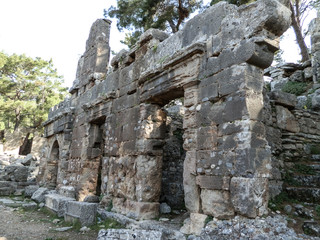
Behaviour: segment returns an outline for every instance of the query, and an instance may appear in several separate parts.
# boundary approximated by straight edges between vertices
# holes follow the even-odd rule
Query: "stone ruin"
[[[269,195],[269,180],[274,183],[271,189],[281,180],[274,176],[273,148],[277,144],[269,139],[266,130],[271,129],[274,122],[265,122],[269,115],[267,100],[263,93],[264,81],[264,69],[270,66],[275,52],[279,46],[279,38],[290,26],[290,11],[277,0],[260,0],[252,4],[239,7],[221,1],[186,23],[183,29],[171,36],[159,30],[151,29],[143,34],[134,49],[122,51],[111,61],[112,69],[108,69],[110,49],[109,44],[110,21],[100,18],[92,26],[84,55],[80,58],[75,82],[70,90],[71,97],[53,108],[49,114],[49,119],[44,123],[46,141],[38,178],[39,183],[52,189],[71,187],[75,190],[77,200],[82,201],[89,195],[103,196],[102,201],[112,206],[112,211],[138,219],[152,219],[159,215],[160,202],[177,198],[176,206],[185,206],[190,213],[200,213],[222,219],[240,215],[252,218],[266,214]],[[168,130],[168,119],[170,102],[180,100],[183,110],[183,127],[175,126]],[[168,139],[172,140],[171,148],[166,146]],[[163,188],[168,181],[173,184]],[[184,146],[175,148],[179,143]]]

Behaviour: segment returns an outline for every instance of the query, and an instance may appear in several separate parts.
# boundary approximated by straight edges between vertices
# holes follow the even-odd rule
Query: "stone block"
[[[197,160],[195,151],[190,151],[186,152],[186,157],[184,162],[183,181],[184,190],[185,202],[186,208],[191,212],[199,212],[200,210],[200,190],[196,183],[196,162]]]
[[[261,216],[267,213],[267,207],[269,195],[268,186],[268,178],[250,178],[232,177],[230,185],[230,191],[232,204],[236,213],[251,218],[256,218],[257,216]]]
[[[198,146],[197,149],[202,150],[208,150],[216,148],[218,140],[217,142],[218,135],[217,137],[217,127],[215,126],[211,126],[209,127],[201,127],[198,129],[197,138],[198,138],[197,141]]]
[[[32,197],[33,193],[37,191],[39,188],[39,186],[37,185],[29,185],[31,186],[26,186],[25,189],[25,197]]]
[[[113,206],[112,211],[125,215],[131,218],[138,219],[147,219],[145,220],[157,218],[159,216],[159,212],[160,204],[157,202],[140,202],[129,200],[127,200],[123,198],[113,198],[112,201]]]
[[[229,190],[230,184],[230,177],[215,176],[211,176],[199,175],[196,178],[196,182],[199,187],[203,189],[218,190]]]
[[[83,201],[85,202],[94,203],[99,203],[100,201],[98,196],[94,195],[89,195],[85,197]]]
[[[64,217],[66,222],[73,222],[79,220],[82,226],[89,226],[94,224],[96,220],[97,208],[98,204],[94,203],[79,202],[75,201],[71,201],[66,203],[66,208]]]
[[[157,202],[139,202],[128,200],[126,202],[126,214],[128,217],[141,220],[144,219],[148,220],[157,218],[159,216],[159,212],[160,204]]]
[[[73,186],[61,186],[58,191],[60,195],[61,195],[68,198],[75,198],[76,194],[76,192]]]
[[[202,189],[201,190],[201,195],[202,209],[203,213],[208,215],[213,216],[219,219],[228,219],[232,218],[235,214],[235,212],[232,205],[229,191],[218,190]]]
[[[33,200],[37,202],[38,203],[46,202],[45,201],[45,195],[49,193],[47,192],[49,192],[47,188],[41,187],[39,189],[34,192],[31,198]]]
[[[190,235],[190,234],[199,235],[201,234],[201,232],[205,225],[205,222],[208,216],[204,214],[196,213],[191,213],[189,218],[184,221],[184,225],[183,226],[180,230],[182,233]]]
[[[23,159],[22,159],[21,163],[25,166],[30,166],[31,162],[34,161],[35,161],[35,160],[32,155],[33,154],[29,154]]]
[[[45,197],[45,206],[52,211],[58,215],[58,217],[63,217],[65,213],[67,203],[71,201],[76,201],[74,200],[76,199],[67,197],[57,194],[47,194]]]
[[[276,104],[281,105],[288,108],[295,108],[295,107],[297,104],[297,97],[293,94],[287,93],[279,90],[275,90],[270,93],[270,99],[275,101]]]
[[[288,109],[281,106],[276,106],[277,120],[277,126],[282,129],[287,130],[287,131],[296,133],[300,131],[300,128],[298,123],[295,117],[294,116]]]
[[[160,196],[161,188],[161,178],[162,160],[162,156],[147,156],[139,155],[136,159],[136,173],[135,177],[136,189],[136,200],[143,202],[149,202],[158,201]]]

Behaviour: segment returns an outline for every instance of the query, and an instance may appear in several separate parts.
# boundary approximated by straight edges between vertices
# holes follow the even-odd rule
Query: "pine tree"
[[[41,128],[41,124],[47,118],[47,114],[50,108],[62,100],[67,95],[67,89],[62,86],[63,81],[62,77],[57,74],[57,71],[54,67],[52,61],[46,61],[39,58],[33,59],[24,55],[18,55],[14,54],[10,56],[0,51],[0,131],[4,128],[17,130],[19,126],[26,128],[37,129]]]
[[[162,30],[168,30],[173,33],[177,32],[189,15],[199,9],[203,6],[202,0],[117,0],[117,7],[112,6],[107,10],[105,10],[105,17],[118,18],[117,26],[120,31],[127,29],[132,31],[131,33],[127,34],[124,43],[131,47],[132,47],[142,33],[150,28],[156,28]]]

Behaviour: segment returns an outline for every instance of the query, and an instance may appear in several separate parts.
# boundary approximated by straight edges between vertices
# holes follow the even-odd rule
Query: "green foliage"
[[[308,95],[306,103],[304,107],[304,109],[311,109],[312,105],[312,98],[309,96]]]
[[[282,91],[285,92],[297,95],[298,96],[305,92],[307,89],[307,83],[303,82],[293,82],[289,81],[282,87]]]
[[[133,48],[135,44],[139,39],[139,38],[142,33],[142,31],[136,30],[136,31],[128,33],[125,33],[125,38],[122,42],[122,39],[120,42],[126,45],[130,48]]]
[[[207,218],[205,220],[205,225],[209,223],[209,222],[213,220],[213,217],[211,216],[207,216]]]
[[[267,83],[266,82],[265,87],[267,91],[267,92],[271,92],[271,83]]]
[[[306,174],[308,175],[312,175],[316,174],[316,171],[311,167],[307,165],[303,164],[295,164],[293,168],[296,173]]]
[[[221,1],[225,1],[231,4],[234,4],[238,6],[245,4],[247,4],[257,1],[255,0],[212,0],[210,4],[211,5],[215,4]]]
[[[283,209],[283,205],[286,203],[298,203],[298,201],[288,196],[289,195],[285,192],[282,192],[274,198],[269,201],[269,208],[274,211],[281,210]]]
[[[178,31],[182,23],[188,18],[190,14],[202,8],[203,4],[202,0],[151,0],[117,0],[117,7],[111,6],[108,10],[104,10],[105,17],[118,18],[117,27],[121,32],[124,28],[132,32],[128,34],[123,42],[124,43],[131,47],[137,40],[140,35],[149,28],[155,28],[163,30],[169,30],[174,33]]]
[[[299,186],[300,184],[300,183],[296,181],[293,177],[294,175],[292,171],[287,170],[285,173],[284,178],[285,183],[286,183],[291,186]]]
[[[311,145],[310,148],[310,153],[313,154],[320,154],[320,145]]]
[[[39,58],[34,59],[23,55],[8,55],[0,51],[0,124],[1,130],[6,129],[16,129],[20,126],[33,129],[41,129],[41,123],[47,119],[47,114],[50,108],[64,99],[67,93],[67,89],[61,86],[63,82],[62,77],[57,74],[57,71],[54,67],[52,61],[46,61]]]
[[[102,228],[105,229],[118,229],[125,228],[125,226],[115,220],[110,218],[106,218],[103,222],[100,222],[95,225],[91,226],[90,228],[94,230],[98,230]]]
[[[316,215],[319,219],[320,217],[320,205],[317,205],[315,208]]]
[[[106,209],[106,211],[110,212],[111,211],[113,207],[113,203],[111,199]]]

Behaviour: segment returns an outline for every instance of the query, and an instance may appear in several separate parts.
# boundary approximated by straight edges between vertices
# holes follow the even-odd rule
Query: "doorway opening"
[[[46,177],[47,181],[47,187],[50,189],[55,189],[57,185],[58,168],[59,158],[59,154],[60,154],[58,141],[57,140],[53,143],[49,159],[47,166],[47,172]]]
[[[160,199],[160,203],[165,203],[169,205],[172,210],[184,210],[185,208],[184,198],[183,177],[183,168],[185,156],[185,151],[183,147],[183,136],[184,132],[183,127],[183,119],[185,110],[183,104],[183,97],[177,98],[171,101],[162,108],[167,112],[166,125],[166,136],[164,140],[163,153],[162,178],[162,186]]]
[[[95,173],[95,175],[93,181],[95,184],[94,189],[90,189],[96,196],[100,196],[102,191],[101,190],[101,185],[102,181],[101,179],[102,165],[102,161],[104,152],[105,140],[104,142],[105,136],[105,121],[106,117],[102,116],[90,122],[91,126],[90,127],[90,147],[91,145],[90,152],[90,161],[92,164],[93,169],[92,169]]]

